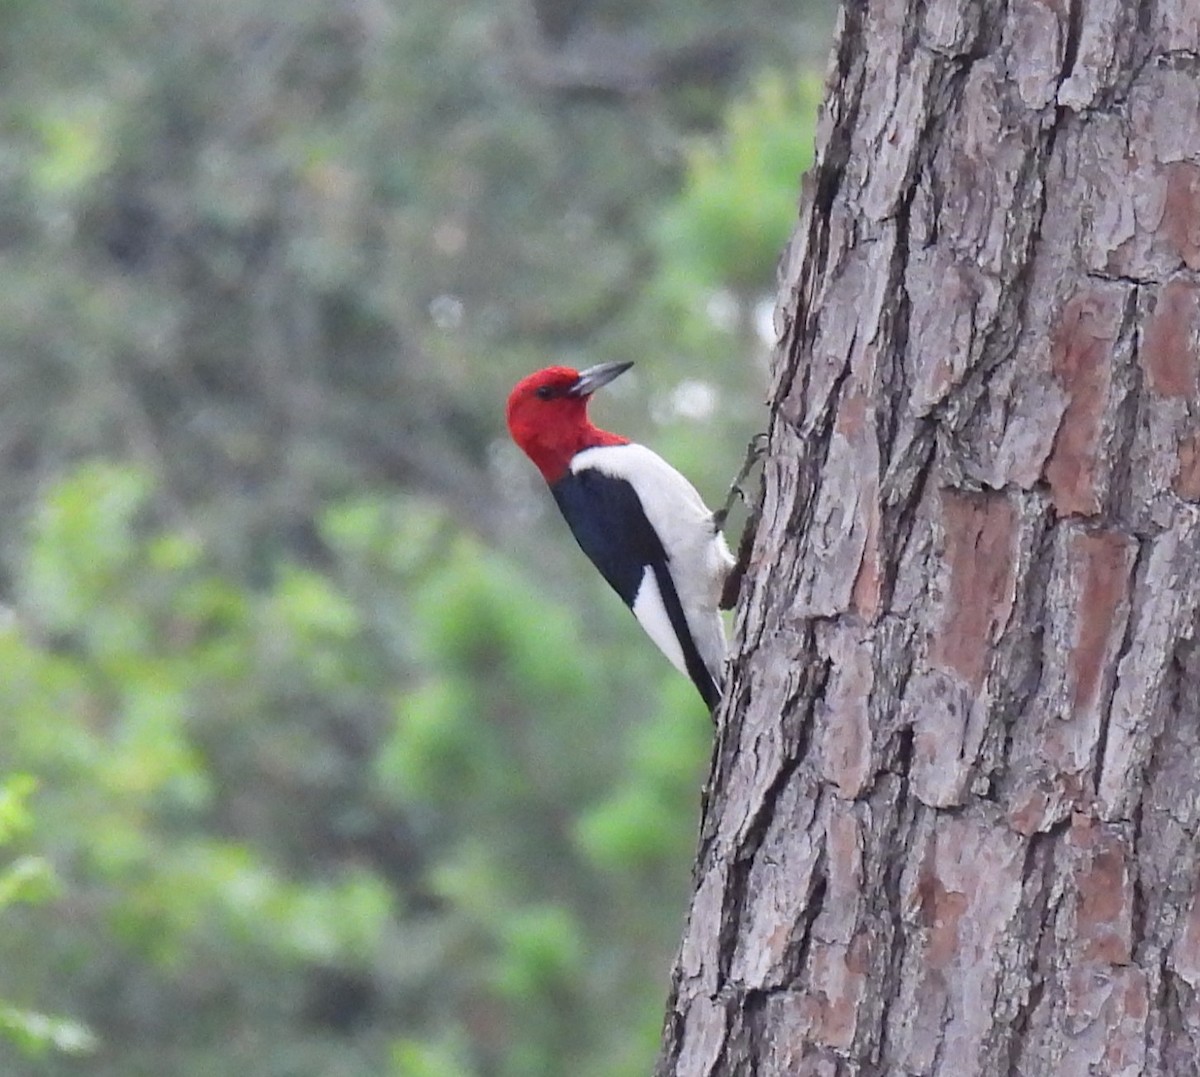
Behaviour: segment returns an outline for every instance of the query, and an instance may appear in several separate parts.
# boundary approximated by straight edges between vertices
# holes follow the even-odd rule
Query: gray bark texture
[[[737,617],[737,642],[709,780],[689,920],[674,971],[658,1077],[897,1074],[1044,1077],[1200,1073],[1200,333],[1200,0],[845,0],[799,226],[784,264],[761,517]]]

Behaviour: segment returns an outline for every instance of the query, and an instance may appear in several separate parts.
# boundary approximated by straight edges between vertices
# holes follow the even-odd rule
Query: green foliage
[[[28,801],[36,786],[35,780],[30,775],[12,775],[0,787],[0,846],[8,845],[18,836],[32,829],[32,815],[28,806]]]
[[[36,856],[21,856],[8,863],[0,877],[0,909],[22,902],[34,903],[48,899],[54,895],[53,875],[44,859]]]
[[[495,962],[492,980],[501,997],[519,1000],[550,998],[574,984],[584,966],[583,932],[564,907],[553,905],[525,907],[506,919],[501,928],[500,951]]]
[[[27,1057],[41,1057],[51,1050],[68,1055],[88,1054],[96,1045],[95,1038],[87,1028],[78,1022],[0,1003],[0,1040],[7,1040]],[[51,900],[57,893],[55,877],[49,863],[41,855],[21,854],[0,868],[0,922],[7,923],[6,911],[20,903],[39,904]],[[33,829],[34,821],[28,802],[36,787],[36,781],[28,774],[12,774],[0,784],[0,849],[6,848],[25,836]]]
[[[750,296],[771,288],[775,263],[796,222],[800,178],[811,164],[813,127],[821,97],[821,82],[815,74],[790,75],[772,71],[762,74],[749,96],[731,102],[723,132],[717,137],[697,141],[690,152],[683,193],[663,219],[659,233],[666,265],[670,267],[669,288],[684,294],[700,289],[729,288],[739,295]]]
[[[8,1039],[25,1056],[36,1058],[44,1057],[51,1050],[66,1055],[87,1055],[98,1047],[95,1038],[84,1025],[73,1021],[0,1005],[0,1039]]]
[[[36,133],[40,149],[31,165],[31,175],[36,187],[49,196],[62,199],[83,192],[102,172],[109,163],[107,156],[111,151],[111,132],[107,131],[105,124],[107,117],[99,102],[94,98],[59,103],[45,108],[35,119]]]
[[[472,783],[481,776],[472,772],[472,766],[481,763],[486,774],[486,760],[481,757],[474,739],[474,700],[470,685],[462,680],[432,678],[416,686],[397,700],[395,728],[378,756],[376,770],[382,794],[392,796],[402,801],[434,801],[455,799],[463,785]]]
[[[89,464],[56,486],[52,494],[44,500],[34,520],[31,549],[22,577],[25,603],[37,610],[42,627],[50,631],[85,630],[100,644],[142,645],[146,641],[121,639],[131,626],[105,609],[104,598],[122,574],[130,572],[133,547],[130,531],[136,511],[146,503],[147,485],[143,476],[131,469]]]
[[[614,602],[611,629],[591,616],[588,627],[505,558],[447,526],[440,512],[415,499],[343,501],[321,522],[334,560],[324,571],[284,561],[263,590],[238,588],[184,534],[148,524],[155,486],[127,467],[93,462],[49,490],[32,527],[20,601],[0,641],[0,719],[8,763],[45,776],[44,814],[68,890],[90,913],[53,929],[53,944],[31,953],[13,937],[0,953],[53,980],[104,937],[123,965],[169,997],[186,998],[223,967],[239,969],[237,988],[192,1012],[179,1034],[198,1036],[231,1008],[263,1007],[280,978],[333,969],[367,983],[385,1010],[437,997],[440,1017],[392,1054],[401,1072],[444,1065],[472,1041],[466,1015],[482,1008],[495,1013],[493,1044],[471,1046],[479,1066],[534,1077],[574,1070],[607,1035],[620,984],[605,967],[616,953],[629,974],[646,959],[635,938],[615,942],[612,932],[644,900],[623,881],[627,872],[672,864],[673,889],[681,902],[707,722],[690,686],[644,648],[623,670],[609,652],[632,623]],[[578,836],[640,783],[648,789],[636,855]],[[352,853],[391,812],[390,828],[419,837],[419,848],[374,863]],[[281,775],[308,791],[306,817],[291,834],[269,808]],[[339,759],[317,734],[331,720],[360,745],[351,759]],[[20,800],[0,800],[0,827],[20,821]],[[303,994],[284,1006],[276,1021],[297,1021],[306,1010]],[[662,683],[657,702],[646,721],[646,685]],[[400,683],[391,706],[377,709],[390,679]],[[652,1050],[654,1029],[647,1023],[642,1051]]]
[[[464,1066],[461,1060],[461,1051],[451,1046],[430,1043],[419,1040],[406,1038],[399,1041],[394,1045],[392,1052],[392,1077],[468,1077],[471,1071]]]
[[[392,913],[392,890],[375,872],[331,863],[323,876],[301,883],[287,879],[287,866],[249,845],[205,837],[198,824],[227,803],[222,774],[206,747],[206,724],[230,717],[207,707],[269,707],[270,690],[245,696],[248,669],[277,670],[278,704],[327,688],[332,677],[352,673],[358,634],[356,613],[328,579],[295,566],[283,566],[274,587],[262,595],[241,594],[204,564],[185,535],[145,533],[138,525],[154,490],[144,477],[127,468],[91,463],[51,490],[36,520],[16,618],[0,639],[0,709],[9,758],[46,775],[46,813],[65,861],[73,864],[72,890],[89,896],[97,927],[174,980],[214,946],[258,948],[273,963],[369,965]],[[286,680],[303,670],[303,682]]]
[[[516,377],[544,363],[636,358],[639,366],[596,406],[599,420],[652,442],[715,498],[760,416],[759,342],[743,331],[793,216],[796,172],[810,134],[804,86],[759,73],[771,61],[794,71],[804,28],[773,0],[746,0],[733,33],[721,2],[537,6],[539,26],[494,2],[330,5],[319,0],[141,4],[112,0],[21,1],[0,6],[0,163],[0,774],[35,776],[37,829],[28,833],[23,778],[0,801],[0,834],[11,831],[0,935],[0,1029],[37,1057],[0,1058],[5,1077],[78,1075],[85,1026],[38,1016],[39,1008],[78,1016],[102,1046],[85,1060],[89,1077],[143,1073],[439,1077],[632,1077],[647,1072],[657,1044],[667,970],[685,905],[699,791],[712,731],[701,705],[583,560],[530,469],[502,436],[502,397]],[[622,84],[625,58],[649,57],[654,89]],[[712,296],[737,293],[738,333],[712,316]],[[615,85],[570,84],[590,64]]]
[[[40,903],[55,896],[54,875],[44,856],[26,854],[17,856],[0,869],[0,912],[17,903]],[[7,778],[0,787],[0,849],[9,846],[32,829],[34,821],[27,803],[37,785],[34,779],[26,774],[16,774]]]
[[[695,796],[695,777],[707,759],[712,729],[699,722],[679,722],[676,716],[688,701],[680,696],[691,689],[684,681],[663,685],[666,698],[657,713],[631,733],[627,767],[622,779],[605,799],[580,816],[575,827],[576,839],[588,858],[598,866],[614,872],[632,872],[670,861],[673,851],[688,845],[693,829],[690,809]]]

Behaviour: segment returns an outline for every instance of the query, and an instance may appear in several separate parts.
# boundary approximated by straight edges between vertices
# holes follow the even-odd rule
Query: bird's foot
[[[713,513],[713,522],[717,531],[723,531],[729,514],[736,501],[740,500],[745,504],[749,504],[743,484],[757,463],[765,453],[768,445],[768,434],[760,433],[753,436],[748,443],[745,457],[741,466],[729,489],[722,507]]]
[[[744,526],[737,550],[735,562],[725,579],[719,603],[720,609],[729,610],[736,605],[744,575],[748,566],[761,506],[760,502],[751,504],[743,487],[744,482],[767,449],[768,439],[767,434],[757,434],[750,440],[742,467],[730,488],[724,505],[714,516],[714,522],[718,530],[723,530],[729,513],[735,501],[739,499],[750,507],[750,514]]]
[[[735,561],[724,581],[718,607],[723,610],[730,610],[735,607],[740,593],[742,581],[748,568],[760,514],[760,506],[755,506],[745,524],[738,546]]]

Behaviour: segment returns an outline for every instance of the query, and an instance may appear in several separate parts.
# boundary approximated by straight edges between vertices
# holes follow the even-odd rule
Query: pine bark
[[[1200,4],[1195,0],[845,0],[798,231],[784,261],[761,518],[737,618],[737,643],[709,781],[688,924],[674,972],[658,1075],[1052,1075],[1200,1073],[1200,268]]]

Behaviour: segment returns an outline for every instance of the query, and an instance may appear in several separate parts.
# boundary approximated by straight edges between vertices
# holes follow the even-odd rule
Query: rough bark
[[[1200,4],[1195,0],[846,0],[799,227],[784,265],[762,513],[738,618],[738,642],[715,749],[686,934],[677,960],[658,1075],[1051,1075],[1200,1073],[1200,520]]]

